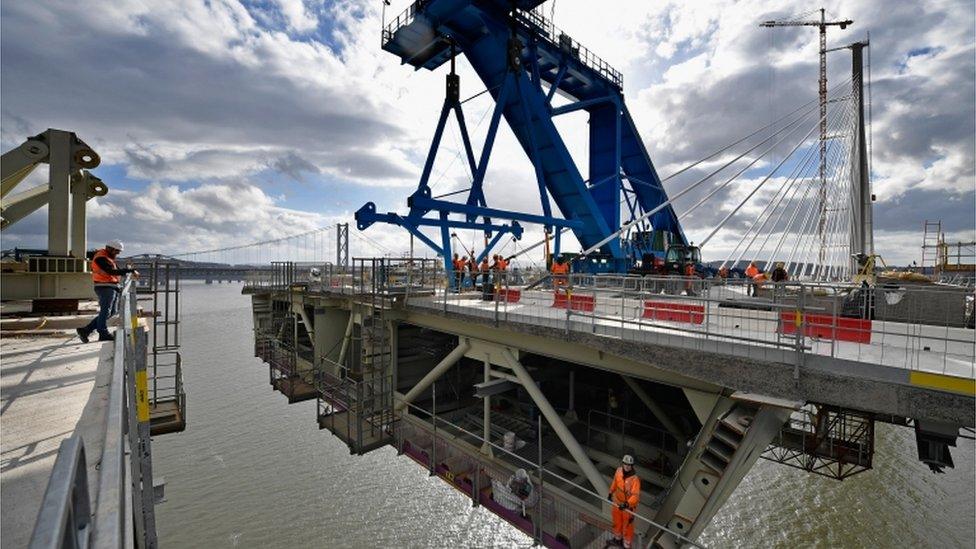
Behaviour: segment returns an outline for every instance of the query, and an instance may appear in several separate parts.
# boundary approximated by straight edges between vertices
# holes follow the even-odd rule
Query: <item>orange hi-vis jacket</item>
[[[569,263],[563,263],[561,264],[557,263],[553,263],[551,269],[552,274],[560,275],[569,273]]]
[[[456,272],[463,272],[465,263],[465,259],[458,259],[452,260],[453,267]]]
[[[636,473],[626,477],[622,467],[618,467],[616,471],[610,488],[610,492],[613,499],[613,503],[617,504],[626,503],[630,510],[636,510],[638,504],[640,499],[640,480]]]
[[[506,271],[507,269],[508,263],[504,258],[500,258],[497,262],[498,269],[501,271]]]
[[[750,264],[746,270],[745,273],[746,277],[750,278],[750,279],[754,277],[758,274],[759,274],[759,270],[754,264]]]
[[[480,270],[483,272],[487,272],[490,270],[490,266],[488,261],[486,257],[481,263],[480,266]]]
[[[95,259],[102,257],[108,260],[114,270],[117,268],[116,263],[109,255],[106,249],[103,248],[97,251],[94,256],[90,266],[92,274],[93,284],[118,284],[120,280],[120,276],[110,274],[99,267]]]

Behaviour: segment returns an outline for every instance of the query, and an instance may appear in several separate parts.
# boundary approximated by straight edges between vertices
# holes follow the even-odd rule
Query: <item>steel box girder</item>
[[[458,203],[429,198],[429,188],[426,193],[418,192],[408,198],[408,206],[426,212],[432,210],[466,215],[470,219],[481,217],[498,218],[537,224],[578,229],[583,227],[583,223],[578,220],[570,220],[498,209]]]

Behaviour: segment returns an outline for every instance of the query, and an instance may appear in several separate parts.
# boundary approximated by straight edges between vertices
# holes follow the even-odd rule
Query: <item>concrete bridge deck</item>
[[[784,313],[792,307],[771,307],[769,302],[756,302],[753,309],[728,307],[730,300],[745,305],[749,300],[734,288],[708,299],[685,296],[649,295],[639,299],[625,292],[590,288],[577,290],[576,294],[594,296],[592,306],[554,308],[554,292],[546,290],[519,291],[518,302],[484,301],[480,292],[454,293],[441,290],[387,295],[406,303],[403,320],[452,333],[512,344],[517,336],[519,346],[570,361],[594,348],[643,366],[630,374],[675,385],[715,392],[723,388],[780,398],[839,406],[887,416],[949,422],[961,426],[976,426],[976,358],[976,335],[972,329],[892,322],[872,321],[864,328],[848,329],[847,341],[833,333],[825,337],[804,336],[800,341],[784,327]],[[646,300],[697,305],[703,317],[699,323],[643,318]],[[358,295],[352,287],[311,286],[303,296]]]
[[[113,368],[114,348],[113,344],[82,344],[72,332],[44,337],[4,337],[0,353],[0,390],[2,394],[0,412],[4,433],[0,441],[0,470],[3,531],[1,544],[5,547],[27,547],[61,442],[77,431],[83,438],[88,456],[88,479],[91,494],[96,494],[99,481],[98,458],[102,453],[107,424],[106,409]]]

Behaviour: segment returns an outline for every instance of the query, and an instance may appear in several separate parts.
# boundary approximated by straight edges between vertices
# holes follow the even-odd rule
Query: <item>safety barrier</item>
[[[818,314],[803,313],[796,311],[780,311],[780,329],[783,334],[796,334],[798,324],[802,324],[804,328],[803,332],[805,336],[820,339],[854,342],[867,344],[871,343],[872,323],[871,319],[861,319],[840,317]]]
[[[595,295],[579,294],[567,291],[567,292],[557,291],[553,293],[553,300],[552,307],[560,309],[569,309],[574,311],[593,312],[596,304]]]
[[[642,317],[650,319],[695,324],[703,324],[705,317],[705,309],[703,305],[691,304],[677,302],[657,301],[644,301],[644,306]]]
[[[498,301],[503,301],[509,303],[517,303],[521,301],[522,294],[520,289],[506,288],[499,288],[495,293],[495,299]]]

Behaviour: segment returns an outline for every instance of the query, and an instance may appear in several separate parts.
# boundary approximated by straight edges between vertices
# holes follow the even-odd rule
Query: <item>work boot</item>
[[[98,341],[114,341],[114,337],[113,334],[107,332],[105,333],[100,333],[99,336]]]
[[[82,328],[76,328],[76,331],[80,340],[84,343],[89,343],[89,334]]]

